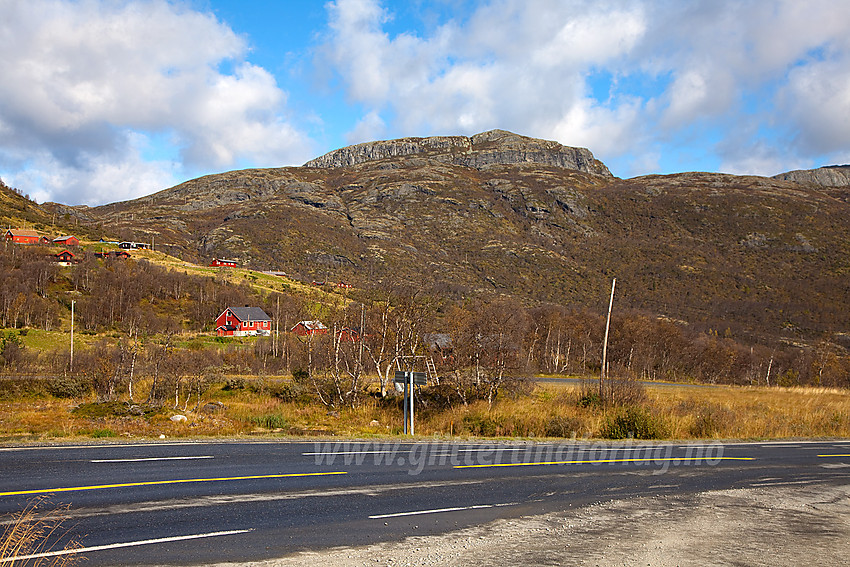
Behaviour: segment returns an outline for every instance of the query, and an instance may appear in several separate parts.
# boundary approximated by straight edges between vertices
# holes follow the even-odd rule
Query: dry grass
[[[67,507],[62,507],[45,512],[40,511],[49,504],[45,496],[31,501],[25,509],[13,515],[0,538],[0,561],[5,565],[13,566],[18,565],[61,567],[76,563],[74,553],[43,557],[32,557],[33,555],[54,554],[79,548],[78,542],[72,539],[67,541],[67,534],[63,529],[63,513],[67,511]],[[59,544],[63,539],[65,543]]]
[[[36,399],[0,402],[0,439],[12,441],[65,438],[137,438],[278,435],[290,436],[329,435],[356,437],[393,436],[402,434],[402,411],[399,399],[380,400],[367,396],[359,408],[329,410],[314,401],[285,402],[274,396],[274,387],[228,390],[218,384],[205,393],[199,406],[194,397],[185,409],[167,408],[141,416],[107,411],[100,413],[73,411],[76,406],[94,399],[68,401],[42,397]],[[850,437],[850,392],[818,388],[676,387],[648,388],[642,402],[632,407],[652,422],[656,436],[673,439],[769,439],[811,437]],[[569,437],[597,437],[610,430],[611,421],[623,415],[623,408],[580,404],[581,390],[571,385],[539,385],[532,393],[499,400],[491,410],[484,402],[443,410],[416,405],[416,435],[444,438],[451,437],[558,438]],[[176,414],[185,415],[187,420],[178,422],[169,419]],[[141,383],[137,392],[146,391]]]

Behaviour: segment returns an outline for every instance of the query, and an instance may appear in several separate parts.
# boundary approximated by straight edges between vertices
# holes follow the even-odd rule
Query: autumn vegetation
[[[42,248],[7,245],[0,248],[0,392],[3,402],[0,429],[5,435],[91,436],[180,434],[244,434],[252,432],[380,434],[397,433],[401,405],[391,383],[396,368],[425,370],[425,359],[434,362],[430,385],[418,391],[419,433],[519,437],[621,436],[668,437],[844,435],[850,427],[845,389],[850,385],[850,361],[842,349],[829,343],[760,345],[740,343],[720,332],[697,332],[686,325],[623,308],[614,310],[608,354],[610,379],[601,393],[598,384],[604,326],[604,315],[581,307],[549,304],[526,305],[506,297],[472,298],[459,301],[397,284],[356,291],[302,286],[283,278],[241,271],[168,268],[151,253],[150,259],[96,260],[89,254],[81,264],[60,268]],[[274,319],[276,332],[270,337],[215,337],[213,321],[227,306],[259,305]],[[668,395],[639,381],[693,383],[732,386]],[[300,338],[286,330],[304,319],[322,319],[330,333]],[[812,402],[807,413],[787,422],[793,389],[807,386],[820,389],[799,395]],[[533,376],[587,376],[583,386],[536,385]],[[740,417],[741,407],[761,408],[766,420],[760,427]],[[70,359],[70,302],[75,306],[75,355]],[[785,400],[770,406],[754,402],[766,391]],[[187,422],[171,423],[174,414],[189,415]],[[360,341],[341,329],[354,330]]]

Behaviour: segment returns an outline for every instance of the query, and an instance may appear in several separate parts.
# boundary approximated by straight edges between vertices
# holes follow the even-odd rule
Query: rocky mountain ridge
[[[850,186],[850,165],[832,165],[809,170],[796,170],[787,172],[774,176],[773,179],[788,181],[792,181],[798,183],[808,183],[825,187],[845,187]]]
[[[304,164],[306,168],[329,168],[344,167],[382,159],[409,156],[427,157],[436,161],[478,169],[492,165],[504,165],[530,163],[560,167],[610,177],[611,173],[603,163],[595,158],[588,149],[564,146],[556,142],[530,138],[501,130],[491,130],[471,137],[459,136],[445,136],[421,138],[407,138],[385,141],[363,143],[335,150]]]

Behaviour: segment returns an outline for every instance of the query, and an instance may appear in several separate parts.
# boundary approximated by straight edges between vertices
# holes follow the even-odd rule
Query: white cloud
[[[111,177],[139,175],[127,197],[149,192],[153,184],[172,177],[176,164],[144,161],[133,135],[168,133],[181,150],[186,170],[229,167],[245,161],[265,165],[300,163],[310,155],[306,138],[284,116],[286,97],[268,72],[246,62],[246,41],[214,17],[165,0],[0,0],[3,21],[0,26],[0,128],[5,134],[0,142],[0,172],[44,181],[30,192],[53,197],[64,179],[80,193],[75,202],[99,203],[114,196],[100,190]],[[27,151],[42,170],[25,175],[27,166],[15,158]],[[87,186],[87,175],[94,176]]]
[[[684,139],[706,145],[701,152],[707,162],[763,171],[784,160],[792,164],[839,154],[850,145],[850,132],[839,117],[847,117],[850,105],[850,3],[825,0],[802,2],[794,0],[717,2],[713,0],[620,2],[585,0],[496,0],[476,6],[466,20],[449,21],[420,37],[407,32],[394,36],[386,31],[394,15],[376,0],[339,0],[331,5],[327,53],[352,102],[364,105],[366,114],[380,116],[389,132],[404,135],[470,133],[496,127],[589,147],[601,158],[633,157],[635,168],[659,161],[659,152],[678,153],[675,143]],[[601,74],[611,76],[611,88],[602,96],[595,94],[593,80]],[[762,158],[733,159],[735,152],[746,152],[762,145],[770,149]],[[741,123],[754,125],[742,139]]]
[[[377,112],[370,112],[359,121],[351,132],[347,135],[347,140],[349,144],[355,144],[382,139],[386,128],[384,121]]]
[[[131,148],[124,155],[100,154],[80,155],[72,166],[62,162],[46,151],[30,153],[27,160],[27,167],[5,179],[10,186],[33,188],[29,196],[38,202],[53,201],[72,205],[93,203],[97,204],[125,200],[152,193],[175,184],[179,163],[164,161],[147,161],[140,158],[144,137],[136,134],[127,134],[132,141]]]

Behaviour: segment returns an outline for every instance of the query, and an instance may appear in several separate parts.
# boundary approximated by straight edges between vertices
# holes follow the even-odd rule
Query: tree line
[[[69,268],[59,268],[30,247],[6,246],[0,252],[0,322],[7,329],[0,344],[0,368],[5,374],[23,373],[62,376],[72,385],[77,378],[106,400],[127,391],[139,398],[138,382],[146,380],[145,400],[183,404],[207,382],[228,375],[293,375],[292,388],[284,396],[308,395],[332,407],[357,406],[369,395],[387,396],[393,391],[392,377],[396,369],[433,370],[432,403],[455,405],[483,399],[492,404],[499,396],[523,386],[522,378],[542,373],[598,376],[601,369],[604,315],[581,306],[548,304],[528,306],[504,297],[452,299],[407,285],[382,285],[337,295],[258,291],[245,283],[235,284],[215,276],[199,276],[167,269],[143,260],[88,260]],[[622,379],[690,381],[726,384],[850,387],[850,358],[845,348],[827,336],[818,342],[759,344],[741,342],[724,332],[694,330],[684,323],[660,319],[648,313],[615,307],[608,344],[609,375]],[[244,343],[222,339],[212,347],[189,340],[186,333],[213,332],[215,317],[229,306],[262,306],[281,332]],[[109,339],[77,354],[72,366],[67,345],[30,352],[22,346],[17,329],[56,329],[67,324],[72,299],[79,332],[108,334]],[[299,320],[320,319],[328,328],[328,334],[302,337],[285,332]]]

